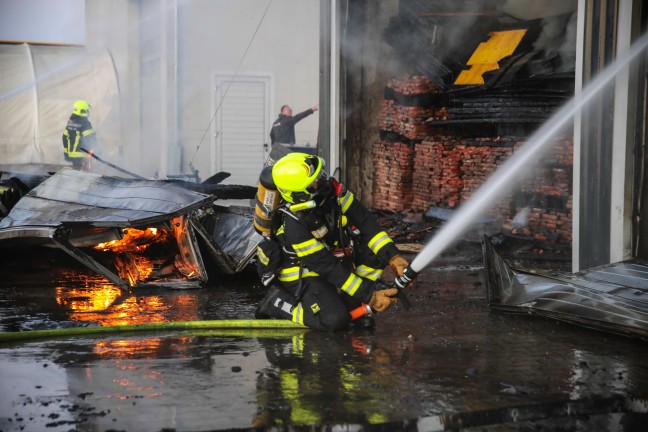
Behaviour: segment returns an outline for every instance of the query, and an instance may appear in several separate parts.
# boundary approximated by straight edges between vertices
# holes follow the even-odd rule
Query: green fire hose
[[[23,341],[37,339],[99,334],[110,334],[149,331],[192,330],[223,330],[223,335],[257,336],[261,331],[270,330],[307,330],[308,328],[300,324],[284,320],[258,320],[252,319],[246,320],[234,319],[226,320],[185,321],[177,322],[166,322],[132,325],[83,327],[37,330],[0,333],[0,342]]]

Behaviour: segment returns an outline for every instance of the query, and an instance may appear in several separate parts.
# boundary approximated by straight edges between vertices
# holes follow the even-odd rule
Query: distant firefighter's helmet
[[[74,103],[73,108],[73,113],[79,116],[83,117],[87,117],[89,114],[90,106],[86,101],[82,100],[78,100]]]

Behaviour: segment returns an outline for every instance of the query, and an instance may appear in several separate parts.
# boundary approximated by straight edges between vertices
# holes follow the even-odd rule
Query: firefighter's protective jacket
[[[320,277],[347,294],[367,303],[375,290],[374,281],[378,279],[384,267],[391,257],[400,253],[386,231],[381,230],[376,219],[363,204],[356,200],[351,192],[345,190],[338,196],[331,196],[321,205],[312,210],[320,212],[320,216],[324,217],[328,232],[323,238],[317,238],[303,221],[298,218],[302,215],[285,212],[282,225],[276,233],[285,253],[279,277],[280,282],[294,282],[300,278],[313,277]],[[360,262],[339,257],[344,253],[349,251],[352,245],[355,250],[365,247],[378,257],[383,267],[375,268]],[[348,234],[354,227],[357,235]]]
[[[68,160],[87,157],[87,154],[79,149],[82,147],[88,150],[93,150],[96,145],[96,135],[88,118],[72,114],[69,119],[65,130],[62,137],[65,159]]]

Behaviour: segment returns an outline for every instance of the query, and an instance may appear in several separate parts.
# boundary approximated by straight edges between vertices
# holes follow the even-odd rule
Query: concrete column
[[[629,98],[630,92],[636,92],[636,86],[630,84],[630,70],[626,68],[617,75],[614,86],[613,136],[612,149],[612,157],[610,217],[610,262],[616,262],[631,258],[632,254],[632,221],[633,159],[633,131],[631,127],[633,123],[629,110],[630,103]],[[622,56],[630,49],[633,24],[633,0],[619,0],[616,42],[616,57]]]
[[[573,195],[572,199],[573,203],[572,218],[572,269],[575,273],[580,270],[580,257],[579,253],[580,249],[580,196],[581,190],[580,165],[581,153],[580,144],[581,140],[582,114],[578,111],[574,117],[573,161]],[[584,45],[585,27],[585,16],[586,0],[578,0],[577,21],[576,55],[575,74],[575,99],[582,93],[583,81]]]

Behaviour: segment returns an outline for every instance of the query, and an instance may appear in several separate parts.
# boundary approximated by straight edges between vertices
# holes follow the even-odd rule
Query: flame
[[[122,231],[123,235],[121,239],[104,242],[97,244],[94,249],[103,251],[122,252],[142,252],[149,246],[152,244],[165,241],[168,235],[166,230],[155,228],[138,229],[134,228],[129,228]]]
[[[87,157],[84,161],[82,158],[82,169],[90,172],[91,170],[92,172],[92,160],[93,150],[91,150],[87,153],[88,155]]]
[[[56,303],[67,312],[70,320],[90,323],[102,326],[115,326],[143,324],[174,321],[194,321],[199,319],[199,313],[202,303],[199,296],[192,293],[165,292],[163,295],[147,294],[145,290],[135,293],[126,293],[99,275],[87,275],[83,273],[70,271],[62,274],[55,289]],[[156,271],[164,273],[163,263],[170,257],[150,258],[138,253],[151,244],[164,241],[174,235],[163,229],[151,228],[140,230],[131,228],[123,231],[125,237],[117,241],[96,245],[95,250],[116,252],[115,259],[120,275],[128,274],[129,279],[144,280],[157,267]],[[94,351],[97,355],[110,359],[157,358],[161,350],[167,349],[166,338],[151,337],[101,340],[95,344]],[[180,347],[191,337],[179,337]],[[182,224],[174,225],[174,229],[182,230]],[[135,252],[117,252],[131,250]]]

